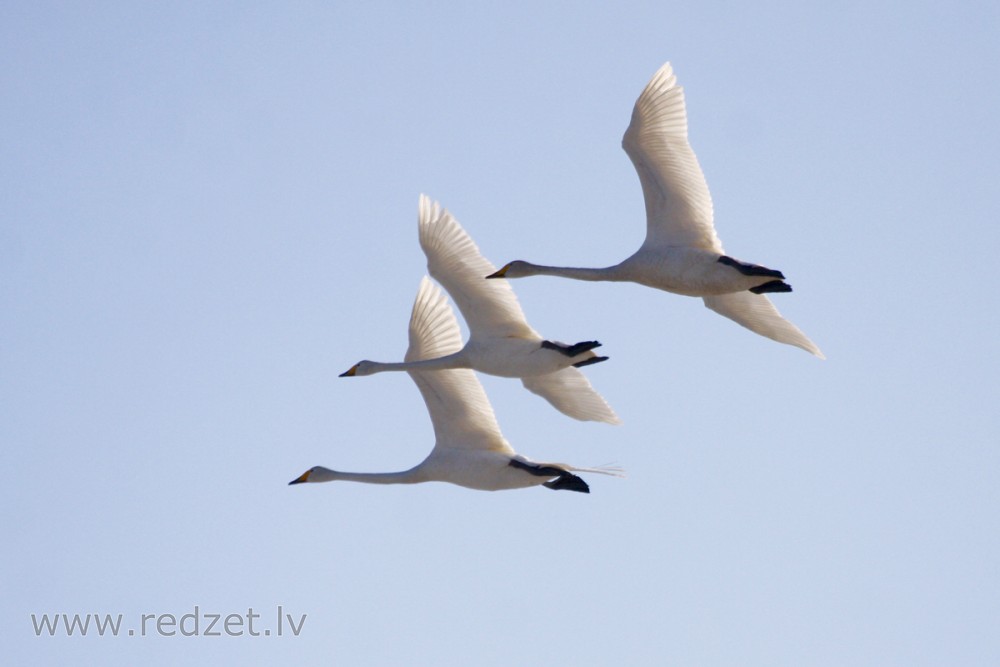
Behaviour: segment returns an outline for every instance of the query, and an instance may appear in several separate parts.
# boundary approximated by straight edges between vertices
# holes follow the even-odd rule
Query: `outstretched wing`
[[[513,454],[513,450],[503,438],[491,406],[483,388],[472,370],[462,369],[425,371],[408,371],[423,396],[434,429],[436,440],[435,448],[441,447],[490,450]],[[412,361],[438,357],[455,352],[462,348],[461,333],[454,313],[441,290],[425,276],[422,280],[412,311],[409,326],[409,345],[404,361]]]
[[[612,424],[621,424],[620,420],[610,406],[592,387],[585,375],[575,367],[568,367],[561,370],[547,374],[522,378],[523,385],[530,391],[544,398],[558,410],[569,416],[579,420],[604,422]]]
[[[470,330],[470,337],[474,339],[485,335],[494,336],[531,337],[538,335],[530,327],[509,282],[504,280],[485,280],[485,276],[496,272],[496,267],[483,257],[475,243],[450,213],[422,194],[419,201],[419,242],[426,256],[430,275],[445,288],[460,310]]]
[[[796,326],[781,316],[779,312],[770,300],[765,296],[746,291],[733,293],[704,297],[705,305],[710,309],[761,335],[782,343],[793,345],[805,350],[822,359],[826,359],[818,347]]]
[[[708,187],[696,157],[688,142],[686,113],[683,90],[677,83],[670,64],[666,63],[654,75],[635,103],[630,124],[624,135],[622,144],[637,170],[643,192],[647,216],[647,234],[643,247],[689,246],[722,253],[722,246],[713,226],[713,207]]]

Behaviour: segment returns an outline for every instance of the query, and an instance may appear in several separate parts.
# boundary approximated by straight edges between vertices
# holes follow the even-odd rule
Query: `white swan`
[[[777,341],[799,347],[821,358],[825,358],[820,349],[794,325],[783,318],[764,293],[792,291],[781,272],[734,259],[725,254],[713,224],[713,206],[707,185],[695,155],[688,142],[686,113],[682,88],[678,86],[670,65],[666,63],[658,70],[635,103],[630,124],[623,137],[623,146],[637,170],[643,191],[647,216],[647,236],[639,250],[619,264],[604,268],[550,267],[518,260],[509,263],[486,278],[516,278],[537,275],[550,275],[590,281],[629,281],[683,295],[702,297],[707,307],[757,333]]]
[[[493,491],[543,485],[550,489],[589,492],[588,484],[572,472],[590,472],[621,476],[621,470],[612,467],[594,468],[578,468],[559,463],[538,463],[517,454],[502,435],[487,397],[473,370],[454,369],[431,371],[410,370],[410,374],[420,390],[431,418],[436,440],[434,448],[422,463],[406,471],[389,473],[359,473],[341,472],[318,466],[310,469],[289,484],[343,480],[380,484],[409,484],[434,481],[447,482],[468,488]],[[409,324],[409,347],[405,357],[407,361],[437,357],[454,352],[462,346],[460,331],[453,312],[440,290],[426,276],[421,283]]]
[[[481,253],[473,241],[449,212],[422,194],[419,201],[419,240],[427,258],[429,272],[449,293],[462,313],[469,328],[470,336],[465,346],[453,353],[419,361],[386,363],[362,360],[340,376],[363,376],[385,371],[430,370],[465,368],[503,377],[519,377],[526,388],[544,398],[557,409],[573,418],[618,424],[621,420],[577,368],[606,360],[592,351],[600,343],[591,341],[571,345],[545,340],[529,326],[513,291],[506,282],[484,282],[483,275],[496,269]]]

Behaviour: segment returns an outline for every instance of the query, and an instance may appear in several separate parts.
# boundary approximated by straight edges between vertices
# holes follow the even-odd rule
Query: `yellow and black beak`
[[[289,485],[301,484],[307,482],[311,472],[311,469],[305,472],[299,477],[289,483]]]
[[[358,364],[357,363],[345,372],[339,375],[339,377],[353,377],[356,375]]]
[[[510,264],[508,264],[503,267],[497,271],[489,275],[485,276],[486,279],[505,278],[506,277],[506,273],[509,268]]]

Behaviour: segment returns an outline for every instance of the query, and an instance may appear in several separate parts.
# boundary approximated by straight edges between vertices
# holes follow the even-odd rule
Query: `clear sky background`
[[[866,2],[845,3],[632,2],[604,3],[5,3],[0,7],[0,504],[4,534],[0,629],[9,664],[678,665],[994,665],[1000,663],[1000,429],[997,291],[1000,148],[1000,10],[995,2]],[[512,282],[532,325],[548,338],[600,341],[611,360],[585,371],[625,422],[617,427],[567,419],[512,380],[482,377],[507,440],[529,458],[626,467],[626,480],[590,475],[591,496],[538,489],[485,493],[442,484],[386,488],[348,483],[287,487],[312,464],[359,472],[408,469],[428,453],[434,438],[420,395],[405,373],[344,380],[336,376],[360,359],[401,360],[410,308],[425,266],[415,229],[421,191],[448,207],[495,265],[517,258],[552,264],[611,265],[633,252],[645,234],[639,179],[619,144],[635,99],[656,69],[669,59],[686,91],[691,139],[713,193],[718,233],[733,256],[784,270],[796,292],[772,298],[829,356],[826,362],[754,335],[690,299],[636,286],[535,278]],[[141,614],[190,614],[197,605],[202,614],[261,613],[256,629],[276,629],[275,609],[307,618],[299,636],[241,637],[35,637],[29,614],[124,614],[123,628],[138,629]]]

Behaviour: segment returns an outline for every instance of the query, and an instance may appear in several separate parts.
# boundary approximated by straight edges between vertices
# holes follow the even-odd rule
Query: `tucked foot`
[[[539,465],[531,464],[512,458],[509,462],[509,466],[522,470],[536,476],[556,477],[542,484],[546,487],[555,490],[570,490],[589,494],[589,487],[584,480],[563,469],[548,465]]]
[[[596,356],[591,358],[572,364],[572,366],[578,368],[597,363],[605,361],[610,358],[606,356]]]
[[[580,342],[573,345],[566,345],[546,340],[542,340],[541,348],[555,350],[569,357],[573,357],[602,345],[597,341],[590,341]]]
[[[565,472],[558,477],[542,484],[547,488],[555,490],[567,490],[585,493],[589,493],[589,487],[585,481],[581,478],[568,472]]]
[[[757,276],[777,278],[783,280],[785,277],[781,271],[769,269],[759,265],[742,262],[725,255],[721,255],[717,261],[725,265],[733,267],[741,273],[748,276]]]
[[[775,293],[785,293],[793,291],[791,285],[788,284],[780,280],[775,280],[763,284],[756,287],[750,288],[750,291],[756,294]]]
[[[522,470],[536,476],[542,476],[551,477],[560,475],[565,472],[563,469],[552,466],[547,466],[532,464],[515,459],[510,459],[508,466]]]

